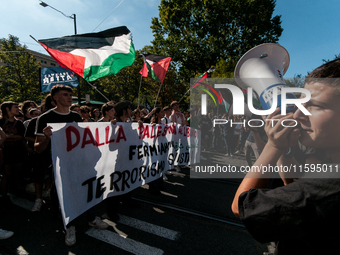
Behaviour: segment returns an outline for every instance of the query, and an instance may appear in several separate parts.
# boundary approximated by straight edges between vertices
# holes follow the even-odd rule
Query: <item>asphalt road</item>
[[[104,203],[97,206],[97,212],[111,227],[107,230],[97,230],[88,226],[85,214],[74,220],[77,231],[77,244],[71,248],[64,245],[64,232],[61,220],[52,215],[48,200],[41,211],[36,213],[29,212],[34,200],[34,196],[28,192],[22,197],[12,197],[14,204],[5,208],[1,208],[0,227],[15,232],[14,236],[6,240],[0,240],[0,254],[24,254],[179,254],[202,254],[261,255],[269,250],[267,244],[261,244],[255,241],[239,221],[233,215],[230,208],[233,197],[241,179],[202,179],[190,178],[190,169],[186,168],[179,173],[173,172],[164,184],[164,191],[159,195],[153,195],[149,193],[147,184],[131,192],[132,196],[139,208],[119,208],[120,219],[117,223],[106,219],[106,207]],[[223,152],[219,151],[203,152],[204,157],[212,158],[221,164],[241,165],[246,163],[242,154],[231,158],[225,157]]]

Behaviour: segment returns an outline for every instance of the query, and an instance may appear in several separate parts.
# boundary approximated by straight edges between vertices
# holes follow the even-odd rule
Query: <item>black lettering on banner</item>
[[[154,176],[152,177],[156,176],[157,171],[156,171],[155,167],[156,163],[154,161],[151,166],[151,170],[150,168],[151,172],[151,176]]]
[[[123,179],[122,180],[122,185],[121,190],[124,191],[125,191],[125,185],[129,190],[130,186],[130,184],[129,186],[128,181],[130,177],[130,171],[128,170],[126,170],[122,172]]]
[[[183,162],[183,153],[180,153],[178,160],[178,161],[181,165]]]
[[[110,190],[113,190],[120,191],[119,186],[118,188],[117,182],[119,182],[121,180],[122,176],[121,172],[114,172],[109,176],[111,177],[110,184]],[[116,180],[115,179],[115,175],[117,175],[118,176]]]
[[[88,191],[87,202],[90,202],[93,198],[93,183],[96,179],[96,177],[93,177],[87,180],[82,183],[82,186],[88,185]]]
[[[153,154],[154,152],[157,157],[157,149],[155,145],[151,145],[149,146],[150,150],[150,152],[151,156],[155,155]]]
[[[136,149],[136,145],[131,145],[129,148],[129,160],[132,160],[133,157],[131,156],[135,155],[134,149],[135,151]]]
[[[173,165],[174,163],[174,157],[173,153],[170,153],[168,156],[168,161],[169,165]]]
[[[144,145],[143,149],[144,153],[144,156],[147,156],[145,155],[149,156],[148,147],[147,145]]]
[[[141,179],[145,180],[146,178],[144,175],[144,173],[146,169],[146,168],[144,165],[140,167],[139,170],[140,170],[139,175],[139,181],[143,180]]]
[[[143,156],[141,148],[144,146],[142,145],[138,145],[138,159],[141,159]]]
[[[102,187],[106,184],[105,183],[101,183],[101,181],[104,177],[104,175],[103,175],[97,179],[96,194],[96,198],[102,197],[101,196],[104,192],[106,189],[106,187],[102,188],[100,187]]]
[[[189,152],[186,152],[185,155],[185,163],[188,163],[189,161]]]
[[[134,168],[131,172],[131,182],[133,185],[136,181],[138,176],[138,168]]]
[[[161,143],[161,154],[166,153],[168,149],[168,143]]]

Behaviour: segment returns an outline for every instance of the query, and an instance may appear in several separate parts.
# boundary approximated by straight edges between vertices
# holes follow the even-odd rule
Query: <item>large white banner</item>
[[[200,131],[189,127],[177,125],[145,125],[141,127],[136,123],[118,123],[114,125],[109,122],[98,122],[94,123],[57,123],[49,124],[54,129],[51,137],[52,147],[52,157],[54,168],[56,186],[63,218],[65,226],[74,219],[109,196],[121,195],[149,182],[161,177],[167,170],[172,169],[177,165],[187,165],[199,162],[200,146]]]

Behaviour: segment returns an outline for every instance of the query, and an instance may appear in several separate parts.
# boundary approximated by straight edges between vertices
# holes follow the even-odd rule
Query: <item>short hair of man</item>
[[[71,112],[72,111],[76,108],[78,108],[76,107],[80,108],[80,105],[78,104],[72,104],[70,107]]]
[[[84,105],[80,107],[80,111],[83,113],[88,112],[89,114],[91,110],[90,107],[89,107],[85,105]]]
[[[123,101],[116,103],[114,106],[116,113],[116,117],[120,117],[123,116],[124,112],[124,110],[126,111],[129,107],[130,109],[131,102],[129,101]]]
[[[307,84],[310,83],[314,83],[318,82],[329,85],[336,89],[340,96],[340,58],[336,59],[328,62],[320,66],[314,70],[309,74],[306,77],[305,83]]]
[[[71,87],[66,85],[60,84],[56,84],[58,85],[53,86],[50,93],[51,93],[52,100],[56,103],[56,102],[53,97],[54,97],[54,95],[60,91],[64,90],[69,92],[71,93],[73,92]]]

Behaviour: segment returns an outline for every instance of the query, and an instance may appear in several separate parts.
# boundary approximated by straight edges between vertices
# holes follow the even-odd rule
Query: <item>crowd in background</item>
[[[57,110],[58,104],[49,93],[41,105],[37,105],[34,101],[28,100],[21,103],[6,101],[1,104],[0,135],[1,139],[0,156],[1,177],[0,184],[1,198],[0,203],[3,208],[11,204],[9,193],[20,195],[25,192],[27,184],[34,182],[34,188],[36,197],[32,212],[39,212],[45,199],[55,200],[51,207],[55,211],[59,211],[59,204],[55,188],[53,190],[53,167],[51,163],[50,149],[38,150],[35,145],[37,137],[42,134],[42,130],[38,131],[39,116]],[[255,144],[250,138],[251,134],[249,127],[243,125],[245,116],[229,116],[225,114],[221,116],[215,116],[211,113],[202,116],[198,111],[188,109],[182,113],[178,101],[173,101],[169,106],[161,107],[156,107],[151,111],[145,108],[136,107],[132,110],[132,105],[130,101],[115,102],[111,101],[99,107],[89,104],[83,105],[73,104],[66,102],[69,106],[67,111],[72,112],[76,121],[89,122],[128,122],[148,123],[152,125],[161,124],[166,125],[172,123],[189,126],[201,130],[201,140],[202,150],[212,150],[225,151],[226,155],[231,157],[236,154],[244,152],[251,166],[251,153],[253,149],[256,157],[258,153],[256,146],[247,146],[247,142]],[[114,221],[118,221],[117,205],[121,203],[129,207],[134,207],[129,193],[107,199],[107,214]],[[163,181],[167,179],[166,175],[171,174],[170,170],[181,171],[181,168],[189,166],[175,166],[174,169],[170,169],[159,179],[149,183],[149,192],[155,195],[159,194],[163,187]],[[89,225],[100,229],[104,229],[108,226],[91,210],[89,214]],[[215,118],[235,121],[236,125],[213,125]],[[75,242],[75,228],[67,228],[73,230],[66,233],[66,235],[74,235],[74,240],[68,241],[71,236],[66,237],[65,243],[71,247]],[[6,239],[14,233],[0,229],[0,238]],[[201,161],[205,159],[201,153]]]

